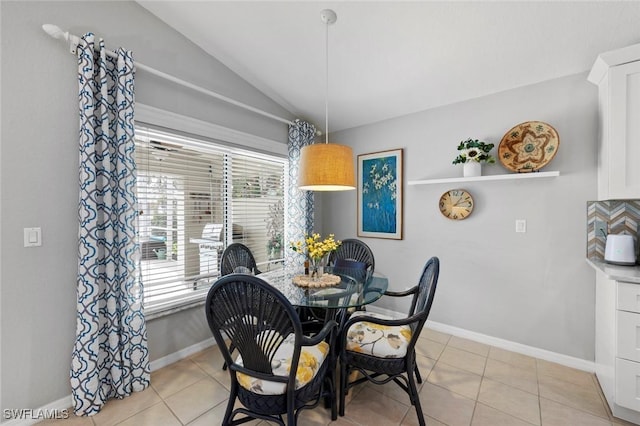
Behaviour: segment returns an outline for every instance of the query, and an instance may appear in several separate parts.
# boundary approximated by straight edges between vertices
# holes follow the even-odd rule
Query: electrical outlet
[[[600,220],[596,220],[595,223],[595,237],[598,239],[605,239],[608,234],[608,226],[606,222]]]
[[[525,233],[526,231],[526,220],[522,219],[520,219],[515,221],[515,232],[520,233]]]

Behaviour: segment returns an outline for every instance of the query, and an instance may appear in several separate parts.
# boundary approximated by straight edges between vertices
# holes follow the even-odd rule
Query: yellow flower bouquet
[[[321,239],[321,235],[317,233],[313,233],[312,235],[306,235],[304,240],[300,241],[290,242],[290,248],[294,251],[303,254],[309,261],[312,272],[317,275],[319,267],[324,266],[330,253],[336,250],[341,245],[341,241],[335,239],[334,234],[329,234],[328,237],[323,240]]]

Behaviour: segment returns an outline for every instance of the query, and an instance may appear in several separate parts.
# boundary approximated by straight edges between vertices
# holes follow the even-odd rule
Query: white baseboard
[[[427,320],[426,326],[433,330],[485,344],[518,353],[560,364],[569,367],[593,373],[595,372],[595,362],[582,359],[526,345],[479,333],[433,321]],[[367,309],[373,312],[377,312],[394,317],[403,317],[401,313],[378,307],[368,306]]]
[[[203,350],[211,346],[215,345],[215,339],[212,337],[210,338],[190,346],[168,355],[151,362],[150,364],[150,368],[152,372],[162,368],[187,357]]]

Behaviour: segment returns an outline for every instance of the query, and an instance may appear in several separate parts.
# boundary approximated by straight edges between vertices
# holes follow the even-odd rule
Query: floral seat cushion
[[[296,375],[296,390],[308,384],[315,377],[327,356],[329,352],[329,345],[325,342],[320,342],[319,345],[302,347]],[[239,384],[247,390],[258,394],[267,395],[280,395],[286,392],[286,383],[282,383],[259,379],[239,372],[238,371],[237,376]],[[289,374],[294,345],[295,334],[290,334],[278,349],[272,362],[273,375],[284,376]],[[241,356],[237,356],[236,363],[243,365]]]
[[[401,358],[406,355],[408,345],[411,339],[412,333],[411,329],[408,325],[398,326],[389,326],[376,324],[366,321],[353,324],[347,331],[346,346],[347,351],[357,352],[382,358]],[[358,311],[353,313],[351,317],[364,316],[369,316],[381,319],[394,319],[390,317],[382,314],[362,311]]]

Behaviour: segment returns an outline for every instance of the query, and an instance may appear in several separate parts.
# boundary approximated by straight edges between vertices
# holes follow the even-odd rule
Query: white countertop
[[[622,281],[640,284],[640,266],[625,266],[610,264],[598,259],[586,259],[588,264],[593,267],[593,268],[602,272],[611,280]]]

